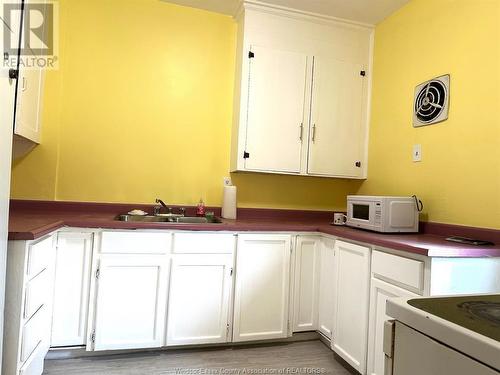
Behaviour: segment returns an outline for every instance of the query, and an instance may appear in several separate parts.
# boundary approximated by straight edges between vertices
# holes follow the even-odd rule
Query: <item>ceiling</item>
[[[309,12],[346,19],[358,22],[372,24],[376,24],[401,7],[411,0],[265,0],[265,2],[270,4],[287,7]],[[162,0],[181,5],[193,7],[230,15],[234,15],[240,0]]]

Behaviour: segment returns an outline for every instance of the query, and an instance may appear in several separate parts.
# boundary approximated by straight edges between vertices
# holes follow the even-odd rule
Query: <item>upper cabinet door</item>
[[[40,143],[41,133],[42,101],[44,84],[45,70],[38,66],[25,66],[20,65],[19,71],[15,120],[14,133],[36,143]],[[23,30],[21,35],[22,45],[30,43],[32,37],[25,32],[32,25],[25,25],[28,19],[25,14],[23,21]],[[41,57],[36,50],[31,50],[30,54],[25,55],[27,58],[32,59]],[[46,22],[43,22],[43,33],[48,32],[45,28]],[[37,4],[41,3],[45,4],[45,0],[37,0]],[[25,6],[33,1],[25,1]],[[44,15],[46,10],[43,10]]]
[[[256,46],[252,46],[250,58],[246,138],[246,150],[248,154],[245,163],[245,170],[292,173],[301,173],[301,156],[304,120],[306,87],[307,65],[308,58],[305,54]]]
[[[363,165],[364,131],[364,84],[365,77],[360,72],[364,69],[361,65],[339,60],[325,58],[316,56],[314,60],[313,73],[312,108],[310,128],[310,139],[308,165],[308,173],[316,175],[333,176],[358,178],[363,176]]]

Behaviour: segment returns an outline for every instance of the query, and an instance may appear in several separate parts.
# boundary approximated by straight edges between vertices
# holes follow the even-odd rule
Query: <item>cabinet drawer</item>
[[[174,236],[174,240],[173,253],[191,253],[195,254],[198,253],[211,253],[226,254],[233,253],[235,246],[235,236],[231,234],[225,234],[193,233],[176,233]]]
[[[169,233],[157,232],[159,233],[151,232],[119,231],[108,232],[102,232],[101,237],[101,244],[100,253],[122,254],[165,254],[170,252],[171,242],[171,234]]]
[[[24,311],[24,318],[29,319],[40,307],[48,302],[49,293],[50,285],[49,287],[50,276],[50,272],[46,269],[43,271],[34,278],[27,283],[26,290],[25,302]]]
[[[47,311],[47,306],[42,306],[24,326],[22,330],[21,357],[22,362],[26,361],[33,351],[39,346],[44,338],[44,335],[47,331],[47,325],[50,323],[48,317]]]
[[[374,276],[385,280],[394,282],[397,284],[410,290],[423,291],[424,271],[424,262],[378,251],[374,251],[372,255],[372,272]]]
[[[29,279],[35,276],[43,270],[49,266],[52,257],[53,245],[53,237],[51,236],[39,242],[29,245],[28,251],[27,270],[27,275]]]
[[[47,353],[45,349],[39,346],[34,352],[27,362],[22,366],[19,372],[19,375],[39,375],[43,373],[44,364],[44,360],[46,353]]]

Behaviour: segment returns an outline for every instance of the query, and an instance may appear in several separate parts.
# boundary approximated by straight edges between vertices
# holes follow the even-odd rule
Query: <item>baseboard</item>
[[[104,356],[132,354],[145,353],[149,353],[174,350],[187,352],[197,350],[214,350],[222,348],[240,347],[244,346],[248,347],[255,346],[280,345],[304,341],[311,341],[320,339],[320,334],[316,332],[299,332],[290,337],[282,339],[267,340],[236,343],[213,344],[197,345],[190,345],[166,347],[149,349],[119,350],[97,351],[87,351],[84,346],[72,347],[51,348],[45,359],[48,360],[74,359],[78,358]]]

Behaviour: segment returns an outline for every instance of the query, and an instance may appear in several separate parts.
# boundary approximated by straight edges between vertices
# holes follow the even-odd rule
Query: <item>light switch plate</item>
[[[422,149],[421,144],[417,144],[413,146],[413,150],[412,155],[413,162],[418,162],[422,161]]]

